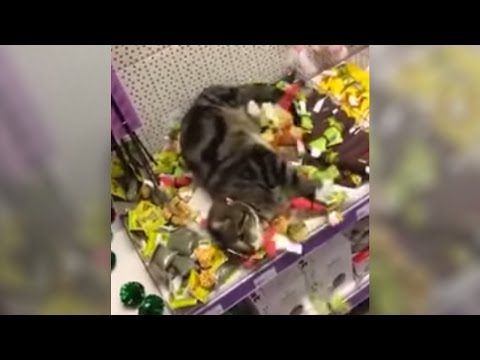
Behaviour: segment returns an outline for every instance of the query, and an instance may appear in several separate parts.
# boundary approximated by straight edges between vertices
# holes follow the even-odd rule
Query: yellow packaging
[[[188,282],[188,288],[189,292],[192,296],[200,301],[200,302],[205,303],[207,302],[210,294],[210,291],[207,290],[201,287],[199,283],[199,275],[197,271],[193,270],[190,274],[190,276]]]
[[[340,97],[343,92],[345,88],[345,81],[339,78],[334,78],[330,80],[329,85],[329,92],[335,97]]]
[[[158,245],[157,238],[160,235],[154,232],[153,232],[148,234],[148,236],[145,247],[142,250],[142,254],[146,259],[150,259],[153,255]]]
[[[152,203],[150,201],[142,200],[143,201],[139,201],[137,205],[134,209],[134,211],[140,214],[145,212],[149,210],[150,209],[157,207]]]
[[[169,307],[173,310],[177,310],[179,309],[191,307],[197,305],[198,301],[196,298],[184,298],[182,299],[172,299],[169,303]]]
[[[170,233],[161,231],[159,234],[159,238],[158,236],[157,241],[159,241],[162,246],[167,247],[170,239]]]
[[[140,201],[135,208],[129,211],[128,216],[128,229],[131,231],[143,231],[148,234],[157,230],[166,223],[166,222],[163,216],[162,209],[147,201]]]
[[[363,69],[357,65],[352,63],[347,63],[346,66],[347,71],[351,77],[360,83],[361,83],[364,88],[368,91],[369,89],[369,72]]]
[[[370,104],[370,100],[368,95],[364,95],[363,99],[362,99],[359,107],[359,111],[362,115],[367,111],[369,110]]]
[[[188,292],[188,282],[184,280],[183,284],[179,284],[179,287],[176,291],[174,286],[170,288],[170,292],[169,307],[174,310],[191,307],[197,305],[198,301],[197,299],[191,296]]]
[[[118,157],[113,157],[111,163],[111,177],[116,179],[121,177],[125,175],[124,170],[122,165]]]
[[[155,232],[159,230],[160,228],[166,224],[166,220],[160,208],[156,209],[151,209],[146,212],[144,218],[140,218],[140,221],[142,225],[144,230],[146,233]]]
[[[164,225],[166,224],[166,220],[164,216],[161,208],[147,201],[141,201],[133,211],[136,215],[136,219],[146,233],[154,232],[160,229]]]
[[[228,259],[224,252],[217,248],[215,248],[215,253],[212,261],[212,265],[210,269],[212,272],[216,272]]]
[[[316,313],[316,315],[330,315],[331,313],[329,306],[329,305],[326,301],[322,300],[322,298],[315,293],[313,293],[308,296],[311,303]]]
[[[347,314],[351,311],[351,307],[346,298],[338,294],[334,294],[336,295],[333,295],[329,302],[330,306],[330,307],[334,313],[343,315]]]
[[[131,231],[143,231],[143,227],[141,225],[138,221],[136,212],[133,210],[131,210],[128,214],[128,224],[127,222],[128,230]]]
[[[120,185],[117,180],[116,180],[112,178],[111,181],[111,194],[116,197],[120,199],[125,200],[127,199],[127,195],[125,191]]]

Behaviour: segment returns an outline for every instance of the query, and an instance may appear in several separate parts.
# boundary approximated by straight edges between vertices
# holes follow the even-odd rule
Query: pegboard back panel
[[[349,58],[348,61],[356,64],[365,69],[369,68],[369,48],[367,47],[361,51],[357,53],[356,53]]]
[[[117,74],[126,88],[141,120],[143,125],[139,133],[153,151],[161,146],[168,129],[173,122],[179,120],[202,89],[213,84],[238,84],[259,81],[274,81],[284,74],[288,49],[286,45],[113,45],[112,50],[112,62]]]
[[[112,64],[131,99],[143,126],[139,133],[151,150],[155,150],[160,148],[172,123],[179,120],[202,89],[212,84],[228,84],[232,85],[260,81],[273,81],[285,74],[288,57],[288,45],[113,45],[112,50]],[[348,59],[366,68],[370,59],[368,48]]]

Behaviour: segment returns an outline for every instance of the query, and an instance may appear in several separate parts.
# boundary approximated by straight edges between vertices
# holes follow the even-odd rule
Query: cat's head
[[[234,106],[238,101],[238,93],[235,87],[219,85],[213,85],[208,87],[202,91],[200,98],[201,100],[203,99],[207,100],[209,104],[214,104],[220,106]]]
[[[247,205],[240,202],[222,199],[220,200],[214,200],[207,219],[208,229],[214,239],[222,248],[246,255],[253,253],[258,247],[259,235],[259,221],[258,217],[253,210]]]

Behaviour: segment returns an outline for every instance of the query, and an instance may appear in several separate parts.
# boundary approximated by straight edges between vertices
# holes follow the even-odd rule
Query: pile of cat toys
[[[369,181],[369,88],[369,73],[353,64],[342,64],[331,70],[326,71],[311,81],[315,90],[309,100],[313,107],[314,128],[304,139],[306,146],[309,150],[304,162],[305,165],[310,165],[333,176],[332,180],[339,185],[350,188],[357,188]],[[322,176],[312,170],[309,170],[310,176]]]
[[[312,80],[312,86],[306,87],[301,82],[288,83],[284,81],[277,82],[276,87],[285,93],[277,104],[261,104],[256,111],[253,105],[249,104],[249,112],[260,117],[263,131],[262,136],[277,152],[298,167],[301,173],[319,182],[330,181],[345,187],[356,188],[369,181],[369,73],[354,64],[343,64],[321,74]]]
[[[194,306],[199,302],[205,303],[214,289],[221,283],[225,282],[230,273],[229,267],[225,265],[228,259],[225,254],[210,241],[208,235],[199,230],[191,230],[190,227],[202,228],[198,225],[202,221],[198,211],[191,208],[189,204],[194,192],[192,177],[187,172],[180,154],[179,143],[179,127],[174,127],[169,135],[168,144],[158,153],[151,155],[135,134],[129,130],[130,139],[117,141],[112,134],[111,192],[115,206],[126,227],[133,242],[154,281],[162,288],[167,283],[169,296],[165,298],[172,310]]]
[[[171,131],[168,143],[159,153],[153,154],[149,164],[155,181],[139,176],[134,176],[133,171],[128,174],[118,156],[112,157],[112,195],[117,204],[127,204],[123,216],[126,227],[142,259],[155,282],[161,287],[167,284],[169,297],[165,299],[172,310],[195,306],[198,302],[205,303],[218,285],[225,282],[231,268],[225,265],[228,259],[225,253],[213,244],[208,236],[201,228],[202,219],[197,211],[191,208],[189,204],[194,192],[192,179],[186,170],[179,152],[177,127]],[[137,174],[145,174],[145,171],[136,171]],[[132,152],[129,156],[130,160],[135,156]]]
[[[262,137],[282,156],[296,166],[300,174],[318,183],[322,190],[318,194],[317,199],[327,210],[323,214],[338,210],[345,200],[345,194],[335,191],[333,184],[351,188],[357,188],[369,181],[369,73],[353,64],[342,64],[331,70],[326,71],[313,80],[313,90],[299,82],[288,83],[280,80],[275,86],[285,93],[277,104],[261,104],[256,111],[252,111],[253,105],[249,103],[249,112],[260,117],[262,128]],[[307,204],[303,201],[303,207],[312,208],[315,204]]]
[[[228,275],[228,266],[224,266],[228,260],[224,252],[214,245],[206,234],[183,227],[172,232],[160,234],[155,249],[148,258],[144,257],[149,270],[154,279],[162,279],[168,286],[168,292],[169,296],[167,300],[171,309],[176,310],[197,305],[199,303],[206,303],[217,286],[225,282]]]
[[[204,303],[208,300],[210,294],[216,287],[222,274],[218,272],[228,259],[225,254],[210,241],[208,234],[204,234],[200,231],[189,229],[189,226],[200,223],[198,212],[191,209],[187,202],[178,197],[179,189],[176,190],[177,194],[162,207],[154,204],[148,198],[142,197],[149,193],[150,187],[143,185],[141,192],[142,199],[127,214],[127,227],[142,258],[154,280],[168,284],[168,291],[170,295],[167,301],[170,308],[174,310],[194,306],[199,302]]]
[[[347,193],[341,187],[357,188],[369,181],[369,141],[368,137],[369,95],[369,73],[352,64],[343,64],[323,73],[313,81],[313,90],[298,82],[281,81],[274,85],[284,93],[278,103],[248,104],[248,110],[250,114],[260,118],[263,139],[279,154],[294,165],[301,176],[305,176],[319,184],[316,201],[300,198],[291,199],[289,209],[275,218],[271,224],[264,224],[264,235],[261,249],[244,261],[243,265],[249,268],[254,267],[266,257],[271,258],[275,257],[279,251],[301,252],[301,247],[295,246],[309,239],[310,231],[305,221],[310,217],[324,216],[332,227],[343,221],[341,210],[347,200]]]
[[[354,119],[355,123],[350,130],[352,132],[363,130],[368,132],[369,124],[370,95],[369,76],[368,72],[353,64],[343,64],[333,69],[323,72],[320,76],[314,79],[316,83],[316,87],[320,94],[328,95],[337,102],[348,117]]]

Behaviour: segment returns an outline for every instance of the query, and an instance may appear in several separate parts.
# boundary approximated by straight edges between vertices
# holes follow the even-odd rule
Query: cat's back
[[[222,114],[222,108],[226,108],[227,103],[219,97],[222,93],[217,88],[223,89],[224,88],[215,86],[203,90],[183,118],[181,124],[181,136],[180,140],[182,149],[188,158],[190,152],[196,149],[202,148],[204,143],[208,143],[213,137],[221,136],[225,136],[227,132],[227,125]]]
[[[238,156],[258,140],[259,126],[247,115],[245,106],[238,106],[225,95],[221,98],[211,96],[211,92],[203,92],[189,110],[182,120],[180,144],[185,162],[197,179],[203,184],[207,183],[208,178],[221,162],[227,162],[230,158]],[[234,98],[234,93],[230,93],[231,97]]]

